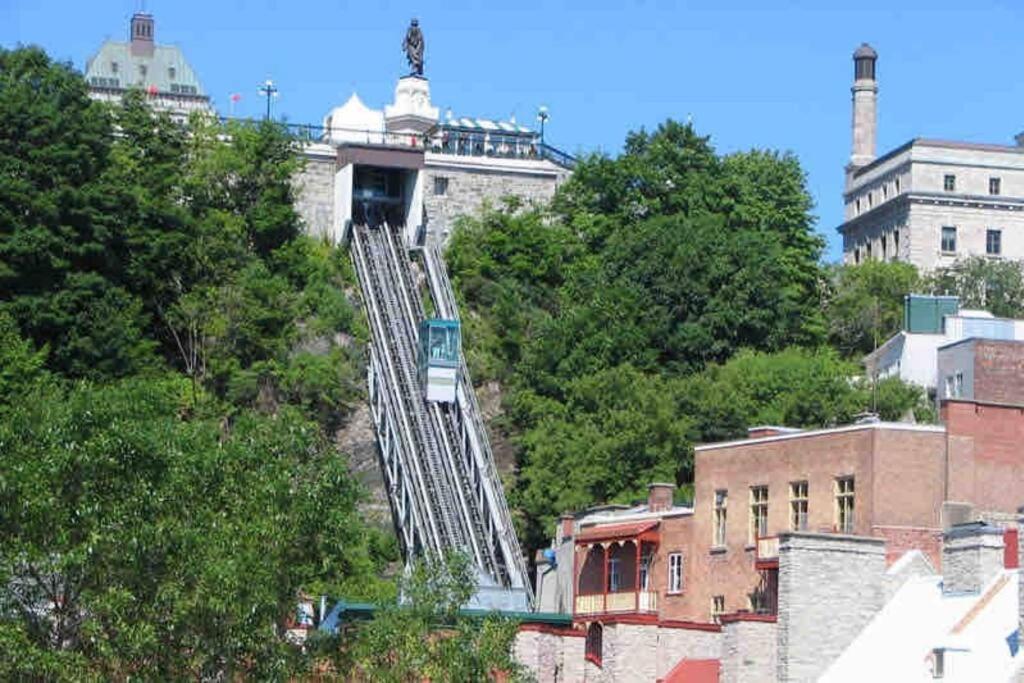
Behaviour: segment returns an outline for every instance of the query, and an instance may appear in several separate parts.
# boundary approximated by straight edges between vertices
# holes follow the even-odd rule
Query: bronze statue
[[[417,76],[423,76],[424,54],[424,38],[417,19],[412,19],[410,26],[407,31],[402,47],[411,68],[411,74]]]

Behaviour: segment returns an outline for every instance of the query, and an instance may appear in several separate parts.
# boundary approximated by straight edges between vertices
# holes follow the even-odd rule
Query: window
[[[585,659],[592,662],[598,667],[602,667],[602,642],[603,638],[602,627],[600,623],[594,622],[589,627],[587,631],[585,650]]]
[[[668,560],[668,593],[678,593],[682,592],[683,586],[683,556],[680,552],[669,553]]]
[[[119,73],[119,63],[115,61],[111,63],[111,72],[115,74]]]
[[[434,190],[433,192],[435,196],[439,196],[446,195],[447,193],[449,179],[447,177],[439,176],[434,176]]]
[[[932,677],[937,679],[944,678],[944,649],[938,648],[933,650],[932,655]]]
[[[835,492],[836,512],[835,516],[836,530],[841,533],[854,533],[854,507],[855,485],[854,477],[841,477],[835,480]]]
[[[956,181],[955,175],[949,174],[944,175],[944,181],[943,186],[945,191],[950,192],[955,191]]]
[[[173,80],[174,79],[176,78],[176,68],[174,67],[169,67],[168,70],[168,74],[169,78]]]
[[[650,552],[642,556],[639,571],[639,579],[640,589],[644,591],[649,590],[650,569],[651,557]]]
[[[870,241],[868,241],[865,246],[865,253],[866,251],[865,258],[869,261],[872,257],[872,245]]]
[[[860,264],[861,260],[861,256],[859,247],[858,247],[854,249],[854,258],[855,264]]]
[[[989,177],[989,195],[997,195],[1001,194],[1001,179],[998,177]]]
[[[895,259],[899,259],[899,241],[900,233],[898,229],[893,231],[893,239],[894,243],[893,248],[893,254]]]
[[[867,196],[868,200],[868,206],[870,209],[873,205],[873,195],[870,191]]]
[[[881,241],[881,258],[884,262],[887,256],[887,236],[882,234]]]
[[[725,599],[723,595],[717,595],[712,597],[711,612],[711,621],[715,623],[720,623],[720,617],[725,611]]]
[[[861,206],[860,199],[857,199],[855,203],[855,215],[859,215],[860,214]]]
[[[955,381],[954,376],[950,375],[945,378],[945,398],[955,398]]]
[[[717,490],[715,492],[713,522],[714,520],[714,529],[713,546],[718,547],[724,547],[726,542],[727,497],[727,490]]]
[[[956,253],[956,243],[957,231],[956,227],[946,226],[941,228],[941,251],[944,253]]]
[[[803,531],[807,529],[808,519],[808,481],[798,481],[790,483],[790,529],[796,531]]]
[[[955,397],[963,397],[963,373],[958,371],[955,375],[954,384]]]
[[[140,77],[145,77],[147,74],[147,66],[144,64],[140,64],[138,68]]]
[[[888,185],[883,183],[882,188],[883,201],[887,199],[888,191]]]
[[[899,194],[901,190],[901,183],[900,178],[896,177],[894,185],[895,185],[895,190],[896,194]]]
[[[1001,255],[1001,230],[995,229],[988,229],[986,233],[986,253],[989,255]]]
[[[752,544],[755,543],[758,537],[767,536],[768,518],[768,486],[754,486],[750,488],[750,525],[748,538],[748,542]]]
[[[621,583],[621,572],[620,574],[621,563],[619,558],[610,558],[608,562],[608,582],[607,591],[613,593],[619,591]]]

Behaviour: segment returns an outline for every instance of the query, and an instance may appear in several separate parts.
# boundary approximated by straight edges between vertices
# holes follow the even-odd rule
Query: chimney
[[[943,569],[943,590],[947,593],[978,593],[995,576],[1004,568],[1004,538],[1003,529],[978,521],[953,526],[944,533],[942,565]]]
[[[133,56],[139,56],[152,57],[154,52],[154,21],[152,15],[141,12],[137,12],[131,17],[130,28],[130,51]]]
[[[853,104],[852,127],[852,150],[849,167],[854,170],[872,162],[876,156],[877,110],[877,95],[876,68],[877,54],[873,48],[865,42],[853,54],[855,69],[855,79],[851,90]]]
[[[648,511],[653,512],[659,512],[671,509],[673,505],[673,497],[675,486],[673,483],[664,483],[656,482],[649,484],[648,501]]]
[[[570,514],[564,514],[559,517],[559,541],[563,542],[573,537],[575,528],[575,517]]]

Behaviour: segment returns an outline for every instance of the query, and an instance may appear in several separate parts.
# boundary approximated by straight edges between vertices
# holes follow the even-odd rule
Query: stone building
[[[398,80],[393,101],[381,110],[367,107],[356,94],[326,115],[322,126],[313,131],[311,141],[304,146],[305,168],[296,180],[297,207],[310,233],[333,242],[342,241],[358,200],[352,193],[352,174],[356,166],[385,168],[401,155],[406,176],[404,220],[410,243],[444,243],[450,235],[457,217],[477,212],[486,202],[496,206],[507,196],[525,204],[547,202],[571,171],[573,158],[544,143],[536,132],[515,122],[473,118],[440,117],[438,109],[431,104],[428,79],[412,75]]]
[[[880,156],[876,156],[878,86],[876,76],[877,52],[865,43],[854,52],[852,151],[846,174],[844,194],[844,222],[838,229],[843,237],[844,263],[858,263],[870,260],[892,260],[908,262],[925,271],[950,265],[959,258],[978,255],[999,258],[1024,259],[1024,158],[1023,135],[1015,145],[984,144],[916,138]]]
[[[128,42],[106,40],[94,56],[87,61],[85,76],[92,98],[104,101],[119,101],[129,89],[137,88],[146,94],[149,102],[155,109],[166,111],[176,120],[183,121],[194,111],[212,112],[210,99],[203,89],[195,73],[178,46],[157,44],[155,40],[155,22],[152,15],[138,11],[131,17]]]

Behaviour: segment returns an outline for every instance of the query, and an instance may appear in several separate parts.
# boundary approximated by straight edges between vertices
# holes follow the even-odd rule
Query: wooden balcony
[[[657,593],[652,591],[639,591],[639,597],[637,591],[623,591],[605,594],[580,595],[575,598],[575,612],[576,616],[603,614],[641,613],[652,613],[657,611]]]
[[[779,540],[778,536],[766,536],[764,537],[758,537],[756,541],[755,568],[759,570],[777,568],[778,566]]]

